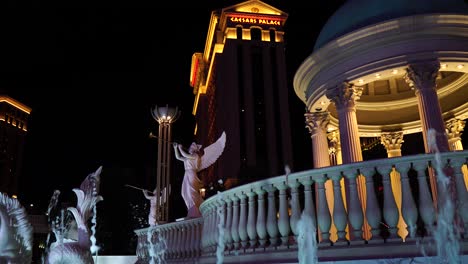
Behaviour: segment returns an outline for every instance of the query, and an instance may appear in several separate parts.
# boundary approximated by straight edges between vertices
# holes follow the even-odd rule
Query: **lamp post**
[[[169,196],[171,188],[170,181],[170,176],[171,160],[172,156],[171,152],[172,134],[171,125],[177,120],[180,115],[180,112],[177,107],[174,108],[167,105],[164,107],[159,107],[156,105],[151,111],[152,117],[159,123],[159,128],[158,137],[150,133],[150,138],[157,138],[158,142],[157,163],[156,195],[157,199],[155,206],[156,206],[156,215],[157,223],[164,223],[169,221]]]

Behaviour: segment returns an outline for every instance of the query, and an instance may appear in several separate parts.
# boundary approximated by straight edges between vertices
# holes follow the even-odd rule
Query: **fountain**
[[[297,238],[298,248],[298,259],[300,264],[313,264],[318,263],[317,248],[317,243],[315,235],[316,235],[316,228],[313,219],[307,215],[303,212],[300,219],[297,224],[298,226],[298,234]]]
[[[444,170],[444,165],[441,161],[441,156],[436,141],[436,132],[433,128],[428,131],[428,142],[432,152],[435,153],[435,161],[433,166],[436,175],[438,188],[438,203],[437,224],[433,230],[431,230],[437,250],[438,263],[460,263],[460,246],[459,242],[460,238],[460,234],[455,221],[455,207],[454,202],[452,199],[453,182],[451,181],[451,177],[447,176]]]
[[[47,251],[48,253],[45,259],[46,264],[73,263],[82,264],[94,263],[92,256],[99,249],[96,245],[95,233],[96,219],[96,204],[104,199],[99,194],[100,173],[103,167],[99,167],[95,172],[88,175],[78,188],[72,189],[77,197],[77,206],[67,208],[67,211],[71,212],[77,224],[77,240],[64,239],[64,234],[70,231],[68,225],[65,225],[65,221],[64,210],[61,211],[61,215],[59,220],[53,222],[51,228],[55,236],[56,241],[52,243]],[[92,224],[91,231],[88,226],[88,222],[92,216]]]

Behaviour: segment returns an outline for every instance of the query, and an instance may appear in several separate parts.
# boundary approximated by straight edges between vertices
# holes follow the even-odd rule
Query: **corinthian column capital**
[[[306,127],[307,127],[309,131],[312,136],[315,134],[320,130],[324,132],[326,132],[327,125],[328,125],[330,120],[329,113],[327,112],[308,112],[304,114],[305,118]]]
[[[357,86],[351,83],[345,82],[332,88],[327,90],[326,95],[335,105],[338,111],[344,109],[351,108],[354,110],[355,105],[355,101],[359,99],[362,94],[363,87]]]
[[[405,72],[407,72],[404,78],[410,87],[418,92],[419,92],[423,89],[436,89],[436,80],[440,67],[440,63],[437,59],[432,61],[430,61],[410,64]]]
[[[401,131],[397,131],[399,132],[383,132],[381,135],[381,142],[385,147],[388,150],[400,149],[403,142],[404,142],[403,137],[403,132]]]
[[[454,138],[461,137],[461,135],[464,129],[465,125],[466,122],[464,120],[456,119],[450,119],[450,120],[446,122],[447,133],[449,138]]]

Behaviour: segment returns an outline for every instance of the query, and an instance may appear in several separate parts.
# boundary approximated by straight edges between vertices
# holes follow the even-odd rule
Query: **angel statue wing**
[[[217,160],[224,150],[226,139],[226,135],[224,131],[223,131],[222,135],[218,138],[218,140],[210,145],[203,149],[204,153],[204,154],[201,158],[201,163],[199,171],[200,170],[202,170],[210,166]]]

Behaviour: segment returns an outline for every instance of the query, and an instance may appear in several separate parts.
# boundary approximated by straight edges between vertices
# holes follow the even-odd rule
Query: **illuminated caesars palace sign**
[[[231,22],[244,23],[252,24],[271,25],[275,25],[280,26],[281,24],[281,20],[273,19],[269,19],[250,17],[230,16],[230,20]]]

